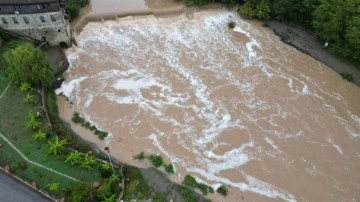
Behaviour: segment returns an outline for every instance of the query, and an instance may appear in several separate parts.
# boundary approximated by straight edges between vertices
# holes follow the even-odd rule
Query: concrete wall
[[[13,33],[23,36],[32,38],[36,40],[42,41],[44,36],[48,42],[50,46],[56,46],[63,42],[70,46],[71,46],[71,35],[69,21],[65,20],[62,11],[58,11],[56,12],[41,13],[29,14],[6,14],[0,15],[0,26],[4,29]]]

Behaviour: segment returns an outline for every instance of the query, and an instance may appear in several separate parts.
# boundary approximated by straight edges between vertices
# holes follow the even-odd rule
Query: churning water
[[[210,196],[216,201],[239,201],[243,199],[253,201],[283,200],[288,201],[360,201],[360,195],[360,92],[359,88],[341,79],[339,75],[321,63],[283,43],[268,29],[258,23],[241,19],[233,12],[221,9],[196,12],[191,14],[165,18],[157,18],[153,16],[129,17],[120,18],[116,21],[94,22],[88,23],[78,37],[78,46],[68,50],[67,55],[71,65],[65,76],[66,80],[60,91],[74,103],[73,108],[100,128],[111,133],[110,144],[112,156],[133,164],[132,156],[141,152],[160,154],[168,162],[172,162],[178,174],[174,180],[180,181],[187,173],[215,188],[222,184],[230,185],[230,193],[228,197]],[[232,30],[226,25],[233,20],[237,26]]]

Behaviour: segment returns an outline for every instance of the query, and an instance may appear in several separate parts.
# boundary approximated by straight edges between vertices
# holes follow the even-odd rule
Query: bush
[[[145,155],[144,152],[142,152],[134,156],[134,159],[141,160],[145,159]]]
[[[150,155],[148,158],[151,162],[156,168],[161,167],[159,166],[163,165],[163,160],[161,156],[157,155],[156,156],[154,155]]]
[[[232,21],[228,23],[228,28],[233,29],[235,28],[236,24],[236,23]]]
[[[216,191],[218,193],[224,196],[226,196],[228,191],[227,192],[227,187],[225,185],[221,185]]]
[[[11,163],[9,166],[9,171],[12,173],[14,173],[21,170],[25,170],[27,167],[27,163],[25,162],[17,162],[15,163]]]
[[[95,199],[96,191],[90,184],[80,183],[75,183],[69,189],[65,191],[67,201],[75,202],[94,201]]]
[[[346,72],[343,72],[339,74],[343,77],[342,78],[350,82],[353,82],[355,79],[354,75],[351,73]]]
[[[194,192],[190,190],[187,188],[183,187],[179,185],[178,184],[177,189],[178,191],[183,198],[186,202],[197,202],[197,198]]]
[[[170,174],[174,174],[174,171],[173,166],[170,162],[170,164],[166,165],[168,164],[164,164],[163,166],[166,172]]]

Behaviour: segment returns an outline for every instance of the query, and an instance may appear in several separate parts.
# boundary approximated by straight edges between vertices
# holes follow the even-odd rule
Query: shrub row
[[[107,137],[108,133],[97,129],[97,127],[84,119],[84,118],[80,116],[78,112],[76,112],[73,114],[72,121],[77,124],[81,124],[84,127],[90,130],[102,140],[106,137]]]
[[[162,166],[163,166],[166,172],[170,174],[174,174],[174,169],[172,164],[171,163],[167,164],[164,163],[162,157],[158,155],[145,155],[144,152],[142,152],[134,156],[134,159],[140,160],[147,159],[152,163],[154,167],[158,168]]]

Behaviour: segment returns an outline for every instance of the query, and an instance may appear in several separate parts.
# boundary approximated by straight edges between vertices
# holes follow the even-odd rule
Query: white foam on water
[[[278,150],[278,147],[275,145],[273,140],[267,137],[266,136],[265,140],[268,144],[272,146],[275,150]]]
[[[86,77],[81,77],[74,79],[68,82],[66,81],[63,82],[60,88],[56,89],[55,92],[58,95],[62,94],[67,97],[70,98],[72,97],[72,94],[75,89],[79,90],[78,88],[82,81],[83,81],[88,78]]]
[[[329,143],[339,152],[339,154],[343,155],[343,151],[342,151],[341,147],[333,142],[333,139],[328,138],[327,141]]]
[[[273,137],[280,142],[290,138],[301,138],[310,132],[302,123],[297,114],[272,100],[263,100],[263,92],[258,92],[259,82],[275,79],[286,80],[289,93],[289,103],[301,97],[310,97],[319,102],[334,115],[338,114],[337,110],[325,102],[324,94],[339,100],[339,95],[334,92],[326,94],[309,78],[288,73],[281,71],[289,67],[274,68],[265,63],[262,52],[263,42],[252,37],[261,33],[241,19],[235,18],[236,24],[235,31],[243,33],[249,38],[249,42],[242,44],[230,39],[227,26],[229,12],[220,11],[204,16],[200,13],[194,13],[196,20],[189,20],[185,17],[178,17],[171,22],[166,18],[156,19],[152,17],[114,21],[107,21],[103,23],[89,23],[78,37],[79,47],[73,52],[68,53],[72,64],[68,74],[72,79],[66,82],[62,88],[69,97],[74,96],[81,108],[90,107],[94,99],[102,97],[117,105],[132,105],[137,107],[137,111],[115,121],[130,128],[131,135],[136,136],[136,130],[144,122],[148,122],[150,126],[147,130],[148,138],[161,154],[169,158],[174,165],[196,174],[197,179],[213,183],[213,187],[225,184],[272,198],[278,198],[287,201],[295,201],[294,196],[275,186],[249,175],[243,174],[246,178],[245,183],[222,177],[221,172],[229,170],[242,170],[243,166],[252,161],[261,160],[261,154],[266,153],[253,137],[258,137],[271,146],[269,150],[277,155],[279,148],[274,142]],[[71,77],[76,64],[81,63],[78,55],[85,55],[99,64],[99,70],[91,76],[82,78]],[[177,141],[181,149],[194,155],[194,160],[173,154],[167,143],[169,139]],[[230,86],[234,96],[231,106],[221,97],[213,96]],[[96,87],[95,92],[77,88],[84,79],[92,79],[92,85]],[[288,118],[297,119],[303,128],[289,128],[280,121]],[[220,142],[220,138],[225,136],[229,130],[235,142]],[[349,134],[356,134],[356,129],[344,120],[338,119],[342,124],[347,125]],[[153,120],[170,127],[168,131],[153,124]],[[116,66],[104,70],[100,69],[102,64],[109,64]],[[316,167],[312,165],[306,170],[310,173],[316,174]],[[270,125],[263,129],[258,121],[265,121]],[[113,54],[105,55],[99,52],[105,48]],[[359,126],[360,118],[349,114]],[[149,116],[149,120],[142,120],[140,113]],[[342,153],[340,146],[333,143],[338,152]],[[237,139],[243,137],[246,141],[237,143]],[[247,74],[247,70],[254,70],[255,73]],[[221,84],[214,87],[213,81]],[[181,88],[177,87],[178,81],[182,84]],[[225,149],[219,153],[220,147]],[[165,111],[171,109],[171,114]]]

